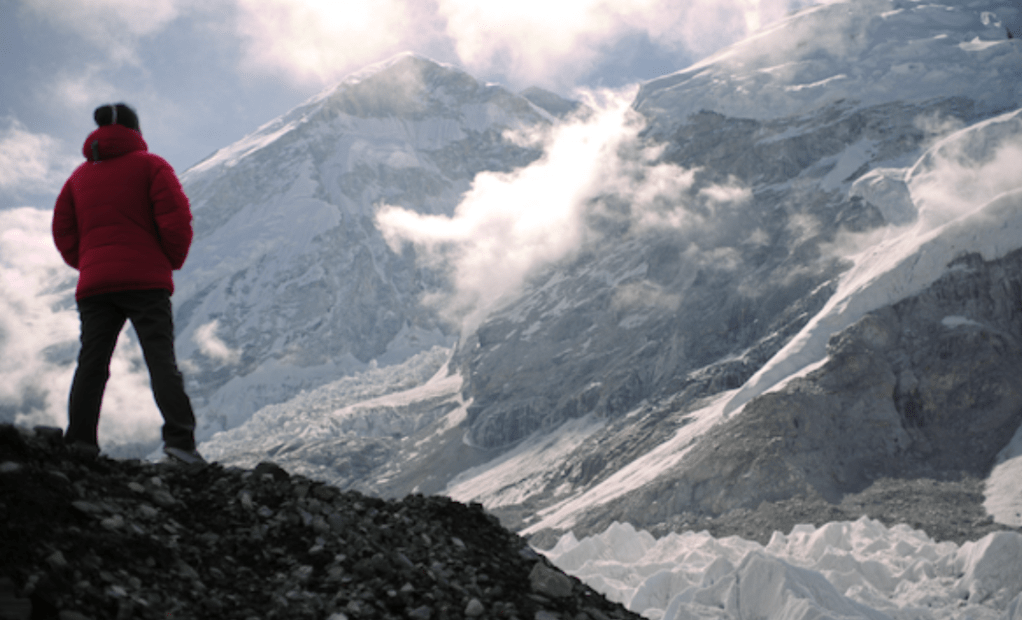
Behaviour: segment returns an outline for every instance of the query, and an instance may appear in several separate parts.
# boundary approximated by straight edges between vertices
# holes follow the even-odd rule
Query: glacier
[[[924,533],[904,525],[889,527],[864,517],[854,522],[833,522],[820,527],[801,524],[787,533],[775,532],[766,545],[733,537],[716,539],[705,532],[673,533],[658,539],[627,524],[616,523],[602,533],[579,540],[568,534],[546,553],[556,565],[650,620],[754,617],[793,620],[824,617],[881,620],[900,618],[982,618],[1014,620],[1022,600],[1022,535],[1011,532],[993,533],[978,541],[965,543],[937,542]]]

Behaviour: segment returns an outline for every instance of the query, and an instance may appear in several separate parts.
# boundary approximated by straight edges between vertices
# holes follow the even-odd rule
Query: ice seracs
[[[688,532],[655,538],[628,525],[615,523],[603,533],[579,540],[568,533],[546,555],[563,570],[582,579],[635,612],[655,620],[758,617],[775,619],[804,620],[817,617],[886,619],[913,616],[935,619],[972,617],[1013,618],[1002,614],[1018,606],[1022,589],[1022,535],[1012,532],[996,533],[962,545],[936,542],[923,533],[904,525],[889,527],[864,517],[854,522],[835,522],[819,527],[801,525],[786,533],[776,532],[766,546],[734,537],[716,539],[705,532]]]

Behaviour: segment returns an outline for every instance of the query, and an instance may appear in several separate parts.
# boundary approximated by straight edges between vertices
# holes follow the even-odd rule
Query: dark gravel
[[[384,501],[289,474],[271,463],[260,464],[254,470],[79,457],[62,448],[59,429],[28,430],[0,424],[0,619],[260,619],[323,619],[336,620],[486,618],[533,620],[618,620],[639,618],[558,569],[476,504],[464,505],[443,497],[412,495],[398,501]]]

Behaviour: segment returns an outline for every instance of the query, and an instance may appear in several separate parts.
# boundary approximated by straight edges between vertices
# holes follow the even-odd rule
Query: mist
[[[435,262],[450,265],[455,292],[449,299],[433,300],[450,320],[462,323],[464,333],[473,330],[494,306],[518,291],[528,276],[541,266],[565,258],[580,247],[586,233],[583,219],[586,202],[602,189],[600,176],[615,160],[613,154],[622,141],[634,136],[635,126],[625,122],[631,116],[628,93],[604,93],[604,102],[589,101],[597,107],[592,115],[554,128],[547,135],[517,136],[521,140],[539,141],[545,154],[534,164],[510,173],[480,172],[452,217],[419,214],[401,207],[382,205],[376,219],[392,250],[409,241]]]
[[[963,216],[988,203],[999,195],[1022,187],[1022,167],[1018,166],[1022,158],[1022,116],[1014,112],[990,119],[974,126],[952,132],[934,145],[908,172],[906,182],[920,216],[920,225],[929,230]]]
[[[67,398],[77,359],[79,323],[74,297],[77,272],[65,265],[54,246],[50,233],[52,212],[27,207],[0,211],[0,376],[0,420],[30,427],[37,425],[65,427],[67,423]],[[151,395],[148,373],[139,347],[132,332],[125,331],[121,335],[111,363],[111,377],[105,393],[99,428],[100,446],[155,443],[159,439],[162,420]]]
[[[62,154],[59,141],[50,135],[33,133],[22,123],[12,117],[0,118],[0,195],[6,194],[17,204],[22,204],[40,194],[48,194],[59,188],[70,171],[78,164],[80,160]]]
[[[544,268],[572,257],[589,244],[600,242],[606,225],[633,234],[669,234],[688,244],[691,262],[721,262],[723,248],[745,241],[740,208],[752,197],[749,189],[732,180],[724,184],[697,181],[698,171],[660,161],[663,147],[646,145],[639,135],[645,127],[644,119],[630,107],[635,91],[580,92],[590,113],[548,130],[545,134],[518,137],[540,143],[544,153],[540,159],[512,173],[480,173],[452,216],[424,215],[393,205],[380,206],[376,221],[391,248],[398,252],[404,243],[413,244],[427,263],[447,267],[453,289],[450,294],[434,294],[427,301],[460,326],[462,335],[472,332],[490,313],[517,297],[531,276]],[[639,291],[622,291],[618,300],[635,299]],[[657,300],[660,305],[677,305],[677,299]]]

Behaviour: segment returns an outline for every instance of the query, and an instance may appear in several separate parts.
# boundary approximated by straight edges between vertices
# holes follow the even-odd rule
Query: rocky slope
[[[472,401],[468,426],[474,442],[490,448],[513,444],[533,432],[589,412],[612,419],[627,414],[642,401],[670,396],[687,401],[742,386],[813,317],[833,294],[848,263],[836,249],[848,235],[916,222],[922,200],[906,184],[912,164],[945,135],[1019,107],[1022,93],[1011,76],[1020,54],[994,16],[1015,11],[997,2],[972,3],[836,2],[807,9],[693,66],[642,85],[633,105],[646,125],[634,153],[646,148],[661,155],[637,167],[636,177],[657,180],[657,196],[648,204],[626,191],[597,196],[588,210],[594,241],[573,260],[538,275],[529,290],[490,317],[467,342],[459,343],[458,360]],[[994,141],[978,141],[964,149],[978,165],[996,152]],[[1005,126],[1001,134],[1009,141],[1018,128]]]
[[[880,479],[980,479],[988,474],[999,451],[1016,431],[1022,418],[1022,393],[1017,382],[1022,361],[1022,250],[995,261],[985,261],[977,255],[961,257],[944,276],[923,292],[871,313],[831,338],[827,361],[815,370],[749,402],[741,414],[720,422],[675,468],[656,482],[626,494],[574,528],[584,533],[598,532],[614,521],[629,521],[641,529],[678,522],[678,512],[718,515],[792,497],[816,497],[837,507],[856,502],[850,498]],[[685,425],[685,412],[665,413],[665,424]],[[618,441],[606,446],[611,455],[620,449]]]
[[[249,469],[79,458],[59,446],[59,429],[26,429],[0,425],[0,558],[0,619],[9,620],[60,618],[66,620],[121,618],[326,618],[333,620],[368,618],[514,618],[544,620],[633,620],[636,616],[555,568],[520,537],[503,528],[477,504],[465,505],[443,497],[414,495],[386,501],[287,474],[269,461]],[[659,537],[669,531],[706,530],[718,538],[736,535],[765,544],[774,531],[788,532],[797,523],[818,524],[869,516],[889,524],[906,523],[940,541],[965,542],[1004,528],[983,515],[981,480],[965,477],[952,480],[883,480],[835,505],[818,496],[802,496],[732,511],[717,517],[682,512],[650,531]],[[531,541],[535,546],[555,543],[540,536]]]
[[[537,619],[620,620],[638,618],[554,567],[477,505],[465,505],[440,497],[409,496],[397,501],[385,501],[294,476],[267,462],[253,470],[77,457],[62,448],[59,429],[40,428],[32,431],[3,424],[0,428],[0,616],[5,620],[81,620],[181,618],[239,619],[410,618],[417,620],[472,617]]]

